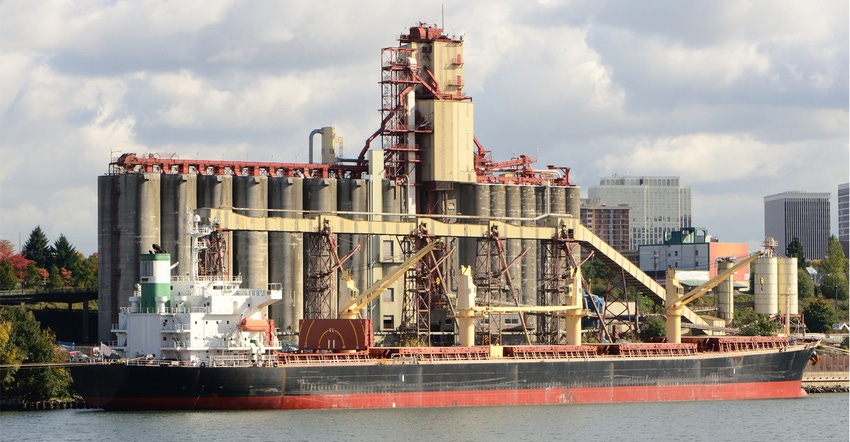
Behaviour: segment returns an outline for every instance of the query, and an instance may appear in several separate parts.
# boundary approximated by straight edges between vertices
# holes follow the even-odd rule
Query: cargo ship
[[[341,158],[341,140],[332,126],[311,131],[308,164],[218,161],[125,153],[110,164],[110,173],[98,178],[101,331],[109,327],[116,340],[104,344],[105,362],[70,365],[76,389],[91,405],[110,410],[352,408],[535,404],[802,397],[801,377],[815,346],[780,337],[747,338],[724,335],[733,305],[730,275],[759,256],[746,258],[687,294],[670,268],[664,287],[618,252],[628,246],[628,223],[616,222],[620,248],[613,248],[580,222],[581,191],[570,179],[570,168],[551,164],[539,171],[528,154],[497,162],[474,135],[474,104],[465,91],[463,38],[447,35],[440,27],[420,23],[399,37],[399,46],[381,49],[381,124],[354,159]],[[632,343],[604,334],[639,316],[630,306],[606,317],[609,305],[639,306],[639,296],[663,308],[667,324],[664,342]],[[581,265],[591,254],[612,271],[601,302],[587,300]],[[716,285],[725,317],[709,319],[688,309],[687,304]],[[779,270],[764,275],[765,294],[776,295],[777,287],[796,287],[796,263],[778,279]],[[593,312],[601,335],[588,344],[582,324]],[[321,136],[321,161],[313,163],[313,135]],[[682,320],[697,328],[692,336],[682,336]],[[232,233],[233,243],[221,242],[216,229]],[[778,300],[765,303],[771,315]],[[525,83],[504,90],[523,90]]]
[[[458,296],[459,345],[442,347],[376,347],[371,321],[342,314],[336,319],[303,319],[300,324],[298,350],[285,351],[275,331],[274,321],[265,317],[268,305],[282,299],[280,288],[242,289],[240,279],[198,275],[197,269],[186,276],[171,276],[170,254],[157,246],[141,259],[141,280],[113,328],[118,340],[103,350],[104,361],[69,365],[76,390],[90,405],[108,410],[302,409],[422,407],[789,398],[805,396],[800,379],[815,350],[815,343],[797,343],[785,337],[685,336],[676,342],[539,345],[476,345],[469,341],[471,329],[463,326],[476,310],[471,280],[461,285]],[[428,253],[427,248],[411,257],[364,295],[366,300]],[[213,231],[196,217],[189,232],[194,250],[203,249]],[[349,305],[347,312],[356,312],[362,299]],[[675,318],[676,302],[669,306],[667,315]]]

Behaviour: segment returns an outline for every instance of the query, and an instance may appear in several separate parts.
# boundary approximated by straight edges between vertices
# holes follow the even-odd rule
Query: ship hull
[[[414,363],[383,361],[349,363],[318,363],[264,367],[187,367],[83,364],[70,367],[76,388],[90,405],[110,410],[158,410],[374,408],[636,402],[789,398],[805,396],[800,380],[813,349],[681,357],[643,357],[539,360],[503,360]]]

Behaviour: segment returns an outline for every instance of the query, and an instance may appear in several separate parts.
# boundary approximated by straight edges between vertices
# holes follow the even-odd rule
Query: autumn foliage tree
[[[56,346],[55,337],[51,330],[42,330],[40,325],[31,312],[19,306],[0,307],[0,365],[5,365],[0,370],[0,396],[7,399],[20,399],[29,401],[68,397],[71,383],[70,375],[65,368],[50,366],[22,369],[14,366],[23,363],[54,363],[63,362],[65,357]]]
[[[63,233],[51,246],[39,225],[31,233],[20,253],[15,253],[15,248],[9,240],[0,240],[0,290],[29,289],[62,289],[66,287],[93,289],[97,287],[98,258],[96,253],[87,258],[75,248]]]

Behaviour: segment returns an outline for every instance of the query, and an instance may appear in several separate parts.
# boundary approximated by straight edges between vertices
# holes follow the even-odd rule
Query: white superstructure
[[[256,360],[268,350],[280,348],[273,321],[268,319],[267,306],[283,298],[280,284],[270,284],[268,289],[240,288],[242,277],[198,276],[198,254],[207,247],[212,229],[208,226],[201,226],[199,217],[190,222],[189,234],[192,242],[192,258],[191,269],[188,276],[171,276],[170,255],[156,245],[150,254],[141,256],[141,281],[130,298],[130,306],[121,309],[118,324],[114,324],[111,331],[118,337],[112,349],[125,358],[147,358],[176,361],[196,365],[222,365],[237,361]]]

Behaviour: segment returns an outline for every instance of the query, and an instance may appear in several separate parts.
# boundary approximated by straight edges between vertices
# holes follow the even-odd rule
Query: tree
[[[3,330],[8,330],[8,340],[0,349],[0,360],[13,359],[20,363],[55,363],[62,362],[63,356],[56,345],[54,335],[51,330],[41,330],[40,325],[31,312],[19,306],[0,307],[0,322]],[[3,381],[2,394],[3,398],[16,398],[28,400],[38,400],[69,397],[70,375],[66,369],[58,367],[41,367],[22,370],[4,369],[0,374]],[[0,344],[2,344],[2,336],[0,336]]]
[[[811,298],[814,294],[814,284],[811,278],[805,269],[798,268],[798,294],[799,298],[804,299]]]
[[[0,290],[12,290],[18,287],[19,281],[17,277],[15,276],[15,272],[10,260],[6,259],[1,261],[0,262]]]
[[[72,269],[71,279],[70,282],[71,286],[81,288],[97,288],[98,279],[97,273],[98,265],[98,254],[93,254],[85,259],[79,259]]]
[[[13,245],[10,241],[6,240],[0,240],[0,261],[9,259],[15,254],[15,250]]]
[[[34,263],[34,261],[26,259],[22,254],[14,254],[9,260],[15,272],[15,275],[21,284],[26,280],[27,270],[30,263]]]
[[[19,364],[23,361],[25,356],[23,352],[11,342],[12,324],[10,321],[4,321],[0,320],[0,365],[7,366],[14,366]],[[11,368],[0,369],[0,391],[4,391],[11,384],[14,379],[14,375],[17,371],[17,367],[9,367]]]
[[[828,250],[827,255],[817,266],[818,270],[823,276],[820,283],[821,293],[825,298],[834,298],[838,300],[844,300],[848,299],[848,261],[844,254],[840,243],[836,236],[832,235],[828,241]]]
[[[801,242],[798,237],[794,236],[791,241],[786,248],[786,257],[797,257],[797,264],[799,269],[804,269],[806,266],[806,261],[802,243]]]
[[[825,298],[813,298],[804,309],[804,319],[808,330],[818,333],[824,333],[830,331],[835,321],[836,313],[832,305]]]
[[[38,267],[34,261],[32,261],[27,265],[25,278],[22,285],[26,288],[38,288],[42,286],[44,282],[48,275],[44,269]]]
[[[48,240],[46,236],[38,225],[31,233],[27,241],[22,248],[22,254],[28,259],[35,261],[36,265],[41,268],[46,268],[51,262],[51,251],[48,245]]]
[[[610,272],[610,268],[605,263],[598,259],[591,259],[582,266],[582,276],[588,281],[594,281],[598,279],[607,279]]]
[[[59,238],[55,241],[53,247],[49,250],[54,254],[55,262],[50,264],[54,264],[60,268],[71,269],[77,262],[80,258],[79,254],[75,248],[70,243],[64,234],[60,234]]]
[[[653,316],[647,319],[641,331],[641,339],[645,342],[650,342],[653,338],[666,336],[666,320],[661,316]]]
[[[777,328],[776,323],[771,321],[766,315],[757,314],[750,308],[735,310],[735,324],[740,330],[739,335],[746,336],[772,336],[776,334]]]
[[[64,283],[60,269],[54,265],[50,267],[49,274],[46,285],[48,289],[54,290],[57,289],[61,289],[64,285]]]

